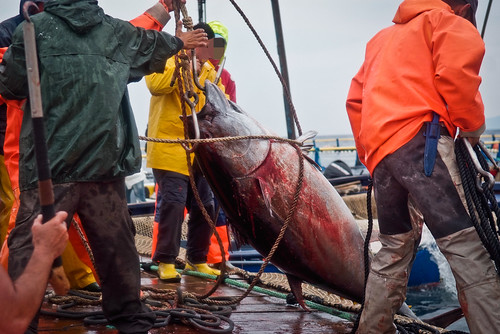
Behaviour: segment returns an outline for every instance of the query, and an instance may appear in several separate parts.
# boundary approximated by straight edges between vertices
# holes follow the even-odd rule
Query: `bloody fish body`
[[[244,139],[235,141],[227,141],[199,144],[196,150],[197,161],[210,184],[233,228],[242,237],[262,255],[267,256],[279,233],[291,207],[299,176],[300,157],[296,149],[288,143],[265,139]],[[364,291],[364,277],[363,236],[349,209],[331,184],[309,161],[304,160],[303,184],[295,214],[271,262],[288,276],[290,283],[304,281],[356,301],[361,301]],[[233,103],[227,101],[223,93],[215,85],[206,82],[207,103],[198,115],[198,120],[201,138],[255,135],[274,135]]]

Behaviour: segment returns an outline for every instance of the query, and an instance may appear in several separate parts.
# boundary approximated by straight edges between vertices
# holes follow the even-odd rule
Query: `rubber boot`
[[[365,301],[358,328],[356,333],[361,334],[371,333],[375,334],[396,333],[396,328],[393,322],[395,313],[400,309],[405,299],[407,283],[409,276],[409,265],[413,260],[416,240],[413,230],[403,234],[391,235],[380,234],[379,239],[382,244],[382,247],[372,260],[370,272],[365,292]]]
[[[158,267],[158,274],[161,281],[168,283],[177,283],[181,281],[181,276],[177,271],[175,268],[175,264],[161,263],[161,261]]]
[[[482,244],[474,226],[436,240],[437,245],[448,261],[456,281],[459,302],[464,313],[471,334],[486,333],[492,333],[500,328],[500,312],[498,306],[498,302],[500,299],[500,280],[488,253]]]
[[[218,276],[221,274],[220,270],[213,268],[210,267],[206,264],[208,263],[202,263],[198,264],[192,264],[194,265],[186,264],[185,270],[186,269],[187,270],[200,272],[205,274]]]

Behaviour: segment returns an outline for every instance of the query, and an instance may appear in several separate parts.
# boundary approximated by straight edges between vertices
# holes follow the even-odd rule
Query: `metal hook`
[[[195,134],[195,138],[193,139],[200,139],[200,134],[196,111],[195,107],[198,103],[199,99],[198,95],[194,92],[186,92],[184,95],[184,99],[186,103],[190,106],[191,110],[191,114],[193,118],[193,125]],[[196,150],[197,143],[193,144],[192,148],[190,148],[185,144],[183,143],[181,144],[187,152],[192,153]],[[189,100],[192,97],[194,97],[194,101]]]
[[[198,89],[199,89],[204,92],[205,91],[205,87],[203,87],[200,83],[198,79],[197,69],[196,67],[197,65],[195,48],[191,50],[192,54],[192,70],[193,80]]]
[[[478,145],[479,145],[480,148],[485,155],[490,161],[493,165],[496,170],[498,170],[500,169],[496,161],[492,156],[488,149],[485,146],[483,142],[479,141]]]
[[[214,83],[217,85],[222,74],[222,70],[223,71],[226,59],[226,57],[224,56],[219,63],[219,66]]]
[[[35,7],[38,13],[39,9],[40,10],[38,6],[32,1],[26,1],[23,6],[23,15],[26,21],[30,23],[31,23],[31,19],[29,13],[29,8],[31,7]]]
[[[481,186],[481,184],[479,173],[481,176],[482,175],[486,180],[487,178],[488,188],[492,189],[495,183],[495,180],[492,174],[487,171],[484,170],[480,164],[476,154],[467,138],[462,138],[463,141],[467,149],[475,167],[475,168],[478,173],[476,180],[476,186],[478,190],[482,192],[483,190]]]

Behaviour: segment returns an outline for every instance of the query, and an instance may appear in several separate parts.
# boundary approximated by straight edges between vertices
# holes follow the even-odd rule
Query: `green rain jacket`
[[[166,33],[136,28],[127,22],[107,16],[94,0],[51,0],[45,4],[45,11],[32,17],[35,27],[38,53],[45,128],[53,183],[110,181],[138,172],[142,164],[137,131],[127,92],[127,83],[139,80],[142,76],[156,72],[163,72],[166,60],[177,53],[184,46],[181,40]],[[25,99],[28,95],[22,24],[14,33],[12,45],[6,53],[0,68],[0,94],[7,99]],[[20,140],[20,189],[25,190],[37,187],[37,173],[33,142],[29,101],[25,108]]]

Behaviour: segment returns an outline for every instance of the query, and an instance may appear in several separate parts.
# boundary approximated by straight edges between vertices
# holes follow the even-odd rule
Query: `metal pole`
[[[198,6],[199,22],[206,22],[206,0],[198,0]]]
[[[490,0],[488,3],[488,4],[487,8],[483,25],[481,33],[481,36],[484,40],[484,38],[486,27],[488,20],[491,8],[492,2],[492,0]]]
[[[288,74],[286,57],[282,27],[279,6],[278,0],[271,0],[272,7],[275,26],[276,36],[277,42],[278,54],[280,61],[281,74],[291,96]],[[284,91],[284,101],[285,113],[287,128],[288,139],[296,139],[295,129],[293,116],[290,111],[290,107],[287,99],[285,89]]]
[[[31,1],[26,1],[23,6],[23,12],[25,20],[23,28],[23,35],[25,46],[26,67],[29,92],[29,99],[31,110],[33,129],[35,157],[38,173],[39,200],[44,223],[55,216],[54,197],[49,159],[48,158],[48,150],[46,142],[40,85],[39,71],[34,24],[29,17],[29,7],[37,5]],[[70,285],[63,268],[61,257],[57,257],[54,261],[51,274],[49,281],[58,295],[66,295],[69,290]]]

